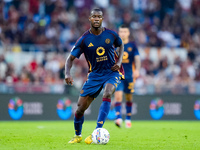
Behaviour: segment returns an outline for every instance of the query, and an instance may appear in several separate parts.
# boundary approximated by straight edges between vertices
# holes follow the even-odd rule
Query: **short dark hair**
[[[118,28],[128,28],[129,30],[129,26],[125,24],[123,24]]]
[[[99,8],[94,8],[90,11],[90,15],[93,11],[102,12],[103,15],[103,11]]]

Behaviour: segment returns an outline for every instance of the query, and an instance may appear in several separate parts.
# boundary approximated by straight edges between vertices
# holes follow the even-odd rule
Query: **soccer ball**
[[[94,130],[92,134],[92,137],[93,143],[98,144],[103,144],[103,145],[107,144],[110,138],[110,135],[108,131],[104,128],[98,128]]]

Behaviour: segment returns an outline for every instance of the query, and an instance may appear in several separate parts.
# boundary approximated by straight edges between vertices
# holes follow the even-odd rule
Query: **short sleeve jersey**
[[[133,70],[133,66],[132,68],[134,61],[134,56],[139,55],[138,49],[137,48],[135,44],[136,43],[130,42],[126,44],[124,44],[124,51],[122,63],[125,73],[125,79],[130,78],[132,78]]]
[[[119,37],[117,33],[111,30],[104,28],[101,34],[99,35],[95,35],[89,30],[82,35],[77,41],[75,45],[72,49],[70,54],[76,57],[77,57],[78,59],[83,52],[88,63],[89,68],[89,72],[91,72],[99,74],[106,74],[110,72],[111,72],[111,68],[115,63],[115,47],[117,47],[121,46],[122,42],[121,38]]]

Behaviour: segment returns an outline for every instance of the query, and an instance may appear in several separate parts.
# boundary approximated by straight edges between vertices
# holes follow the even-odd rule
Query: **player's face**
[[[103,19],[103,13],[100,11],[92,11],[90,16],[89,19],[90,23],[91,21],[91,25],[93,28],[97,28],[101,27]]]
[[[119,28],[119,35],[123,41],[124,40],[125,40],[129,38],[130,32],[128,28]]]

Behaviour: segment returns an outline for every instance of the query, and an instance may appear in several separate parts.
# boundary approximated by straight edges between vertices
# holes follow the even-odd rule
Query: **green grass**
[[[46,150],[50,149],[63,150],[87,150],[91,149],[96,150],[101,150],[105,149],[110,150],[137,150],[135,149],[144,150],[164,150],[162,149],[169,150],[177,149],[182,150],[200,150],[200,122],[196,121],[186,122],[181,121],[177,122],[173,121],[168,122],[166,121],[139,121],[133,122],[133,126],[131,129],[127,129],[124,127],[120,129],[114,126],[113,121],[107,121],[104,126],[110,133],[110,142],[106,145],[96,145],[94,144],[88,145],[84,143],[84,140],[93,130],[96,124],[95,121],[85,121],[82,134],[83,140],[81,143],[73,144],[67,144],[74,134],[73,123],[72,121],[51,121],[21,122],[23,121],[17,122],[12,121],[10,122],[0,122],[0,150]]]

